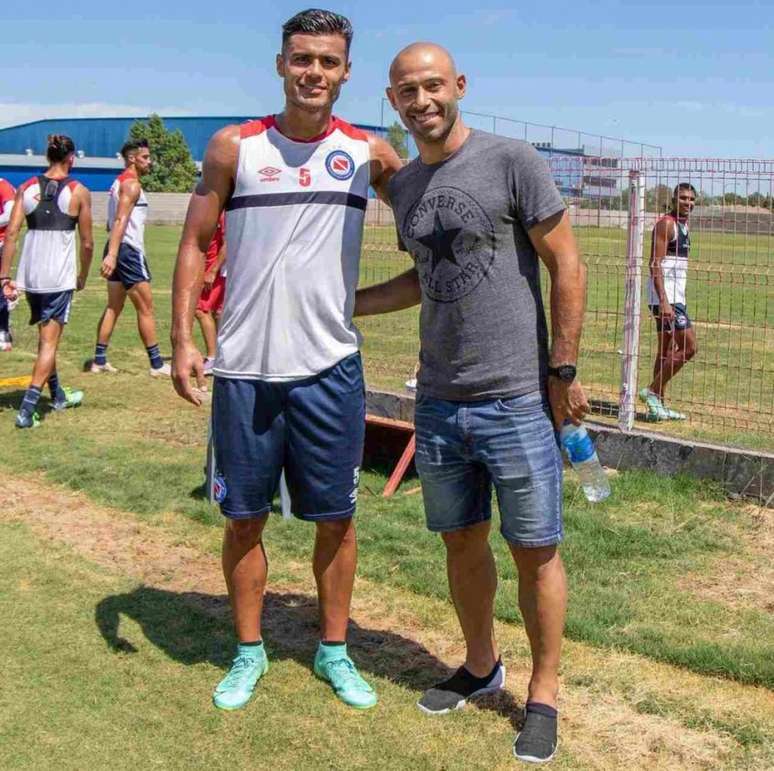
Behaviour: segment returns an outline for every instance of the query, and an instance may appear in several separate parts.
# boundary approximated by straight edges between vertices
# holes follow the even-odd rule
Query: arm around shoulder
[[[382,138],[368,134],[371,163],[371,184],[380,199],[389,205],[388,183],[392,176],[403,167],[403,163],[392,146]]]

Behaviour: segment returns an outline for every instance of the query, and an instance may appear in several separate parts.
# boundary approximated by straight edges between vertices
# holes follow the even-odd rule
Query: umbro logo
[[[273,182],[279,180],[279,175],[282,170],[271,166],[267,166],[257,172],[262,177],[261,182]]]

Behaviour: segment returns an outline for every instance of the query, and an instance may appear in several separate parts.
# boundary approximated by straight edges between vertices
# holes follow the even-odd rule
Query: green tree
[[[407,133],[396,120],[388,129],[387,136],[388,141],[401,159],[408,159],[408,154]]]
[[[136,120],[130,128],[128,139],[147,139],[153,160],[153,165],[149,174],[143,178],[143,187],[150,192],[190,192],[194,187],[197,176],[197,169],[181,130],[168,131],[161,118],[155,114],[151,114],[147,120]]]

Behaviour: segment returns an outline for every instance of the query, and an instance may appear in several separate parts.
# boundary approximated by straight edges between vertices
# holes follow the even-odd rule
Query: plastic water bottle
[[[611,491],[608,479],[600,463],[591,438],[584,427],[567,422],[562,427],[560,433],[561,444],[580,480],[584,494],[589,502],[598,502],[607,498]]]

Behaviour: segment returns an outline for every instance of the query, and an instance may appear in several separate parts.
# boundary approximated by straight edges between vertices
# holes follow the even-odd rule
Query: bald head
[[[464,96],[466,88],[465,76],[457,72],[455,64],[449,52],[440,45],[427,42],[416,42],[401,50],[394,59],[390,68],[390,85],[387,89],[387,95],[393,108],[397,110],[404,124],[416,141],[423,159],[430,157],[436,152],[443,153],[460,138],[467,135],[460,116],[458,103]]]
[[[440,45],[428,42],[417,42],[411,44],[400,51],[394,59],[390,67],[389,74],[390,82],[393,87],[399,82],[402,75],[430,69],[436,70],[453,80],[457,77],[456,66],[450,53]]]

